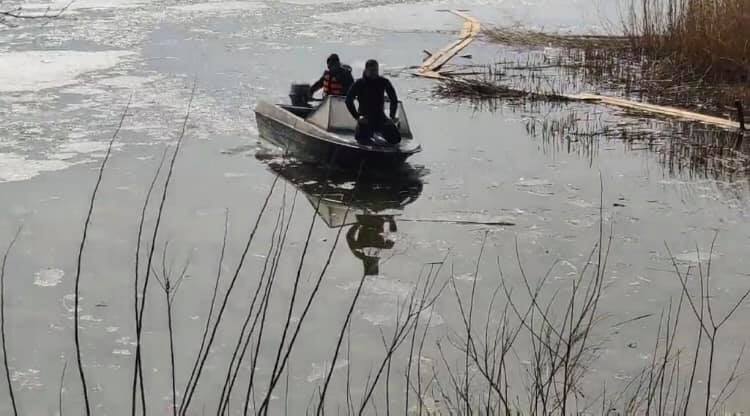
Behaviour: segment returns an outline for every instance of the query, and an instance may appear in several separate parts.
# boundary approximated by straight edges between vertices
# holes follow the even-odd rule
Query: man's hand
[[[364,116],[359,116],[358,121],[358,123],[366,125],[368,122],[367,118]]]

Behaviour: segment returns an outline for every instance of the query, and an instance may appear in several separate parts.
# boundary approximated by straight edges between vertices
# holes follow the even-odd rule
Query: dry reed
[[[663,66],[663,70],[686,80],[697,80],[717,83],[746,83],[750,74],[750,43],[748,39],[750,28],[750,0],[633,0],[623,24],[626,36],[630,39],[633,50],[639,52]]]

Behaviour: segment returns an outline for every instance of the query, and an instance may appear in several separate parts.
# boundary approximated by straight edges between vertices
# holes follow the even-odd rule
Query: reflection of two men
[[[347,242],[352,253],[363,262],[365,276],[374,276],[379,274],[379,266],[380,254],[382,250],[392,249],[395,243],[388,234],[398,231],[393,215],[356,215],[357,223],[351,226],[347,233]],[[386,231],[386,224],[388,227]]]

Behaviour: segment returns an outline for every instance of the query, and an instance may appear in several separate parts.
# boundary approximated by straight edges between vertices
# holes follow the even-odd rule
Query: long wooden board
[[[713,116],[693,112],[673,107],[657,105],[640,102],[620,98],[584,93],[566,96],[569,98],[575,100],[599,103],[642,112],[698,122],[725,128],[736,129],[740,128],[739,122]]]
[[[450,12],[464,19],[464,23],[462,31],[458,39],[426,59],[421,65],[417,72],[417,76],[439,79],[446,77],[440,73],[440,69],[461,51],[474,41],[481,31],[481,25],[476,19],[458,10],[450,10]]]

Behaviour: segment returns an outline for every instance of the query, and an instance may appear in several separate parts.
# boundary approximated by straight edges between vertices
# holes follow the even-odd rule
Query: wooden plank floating
[[[571,100],[596,103],[652,114],[707,124],[729,129],[744,130],[743,123],[723,118],[689,111],[673,107],[650,104],[621,98],[585,93],[565,95],[563,96]],[[458,10],[450,10],[450,12],[464,19],[464,24],[459,38],[436,53],[432,53],[425,59],[416,72],[417,76],[439,80],[456,79],[451,77],[459,74],[448,71],[441,71],[442,67],[476,39],[481,31],[481,25],[475,18]]]
[[[598,103],[631,110],[675,118],[707,124],[730,129],[740,129],[740,123],[726,119],[689,111],[673,107],[650,104],[626,99],[606,96],[584,93],[580,94],[568,95],[565,97],[575,100]]]
[[[481,30],[481,25],[476,19],[458,10],[450,10],[450,12],[464,19],[464,25],[461,33],[458,39],[437,52],[430,55],[420,66],[416,74],[422,77],[437,79],[443,79],[447,77],[440,72],[441,68],[460,52],[476,39]]]

